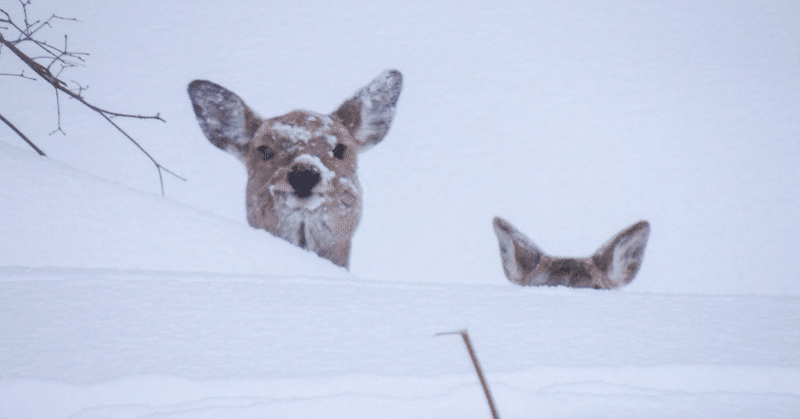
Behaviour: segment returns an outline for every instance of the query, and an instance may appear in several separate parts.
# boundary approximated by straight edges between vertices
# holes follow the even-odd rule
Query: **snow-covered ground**
[[[10,130],[0,127],[0,418],[409,417],[490,417],[462,340],[434,334],[468,328],[502,417],[796,417],[800,411],[800,175],[800,7],[790,2],[583,3],[353,2],[117,2],[36,0],[32,12],[80,18],[80,22],[57,22],[49,37],[91,54],[85,68],[65,70],[68,77],[89,85],[87,99],[115,111],[161,114],[168,122],[120,121],[162,164],[189,179],[187,183],[166,176],[166,198],[160,196],[156,170],[137,150],[93,113],[62,99],[63,135],[47,135],[57,126],[53,92],[39,82],[0,77],[0,112],[28,134],[50,157],[38,158]],[[246,225],[243,205],[245,174],[239,162],[207,143],[195,120],[184,88],[194,78],[210,79],[235,91],[265,117],[298,108],[329,111],[387,67],[402,70],[405,82],[395,122],[385,141],[360,158],[360,178],[365,191],[364,216],[355,237],[350,272]],[[620,229],[642,218],[651,221],[652,232],[642,269],[631,285],[620,291],[514,287],[504,278],[490,218],[503,215],[553,255],[586,256]],[[5,50],[0,53],[0,73],[18,72],[21,68]],[[16,1],[0,0],[3,9],[18,9]]]

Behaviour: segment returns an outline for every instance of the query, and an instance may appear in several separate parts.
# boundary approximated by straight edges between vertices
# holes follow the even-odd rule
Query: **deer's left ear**
[[[528,274],[534,270],[544,255],[542,251],[535,245],[533,241],[505,220],[496,216],[493,220],[494,229],[498,240],[503,268],[506,276],[512,282],[519,285],[529,285],[526,280]]]
[[[402,74],[396,70],[387,70],[381,74],[370,83],[359,91],[351,98],[345,101],[331,116],[337,117],[359,143],[359,151],[365,151],[381,141],[387,133],[394,117],[396,106],[402,87]]]
[[[636,275],[642,263],[645,249],[650,233],[650,224],[646,221],[640,221],[619,233],[603,245],[592,255],[591,259],[598,268],[605,273],[613,283],[615,288],[628,284]]]
[[[201,80],[196,80],[190,83],[187,90],[198,122],[204,134],[211,143],[221,149],[233,154],[240,159],[244,159],[244,148],[249,143],[262,122],[258,115],[247,106],[241,98],[223,87],[209,81]]]

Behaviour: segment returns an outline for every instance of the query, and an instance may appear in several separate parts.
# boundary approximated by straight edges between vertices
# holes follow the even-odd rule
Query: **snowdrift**
[[[516,287],[501,281],[496,286],[379,282],[356,278],[328,262],[245,226],[78,172],[62,164],[4,145],[2,149],[0,224],[6,249],[0,267],[0,418],[36,418],[370,417],[490,417],[462,340],[452,336],[433,337],[437,333],[468,328],[503,417],[790,417],[800,410],[800,298],[775,296],[713,296]]]

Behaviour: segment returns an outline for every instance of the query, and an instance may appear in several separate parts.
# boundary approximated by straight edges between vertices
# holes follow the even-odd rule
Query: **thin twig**
[[[135,140],[129,135],[120,127],[115,123],[112,120],[106,113],[100,111],[100,115],[104,118],[119,131],[133,143],[141,152],[145,154],[156,167],[158,171],[162,195],[164,195],[164,187],[163,183],[162,170],[181,180],[186,181],[186,179],[176,174],[160,164]]]
[[[46,154],[41,150],[8,120],[0,114],[0,120],[8,126],[16,133],[41,156],[46,156]]]
[[[63,130],[61,126],[61,119],[60,102],[59,89],[54,89],[55,93],[57,109],[57,128],[53,131],[48,134],[51,135],[57,132],[61,132],[63,134],[62,135],[66,136],[66,134]]]
[[[493,419],[499,419],[497,411],[487,383],[484,376],[468,334],[468,330],[464,329],[459,331],[438,333],[435,336],[460,334],[466,346],[481,384],[491,412]]]
[[[23,70],[20,74],[8,73],[0,73],[0,76],[5,76],[20,77],[29,80],[36,81],[37,79],[27,76],[23,73],[25,72]]]

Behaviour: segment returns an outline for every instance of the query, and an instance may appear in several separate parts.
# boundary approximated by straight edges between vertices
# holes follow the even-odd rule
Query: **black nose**
[[[288,175],[288,181],[293,188],[296,196],[303,198],[307,197],[310,195],[313,188],[320,180],[320,175],[318,170],[313,166],[308,166],[294,165],[291,171]]]

